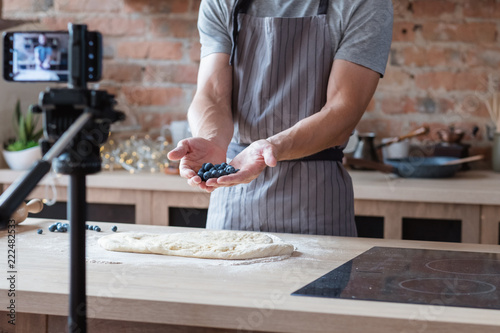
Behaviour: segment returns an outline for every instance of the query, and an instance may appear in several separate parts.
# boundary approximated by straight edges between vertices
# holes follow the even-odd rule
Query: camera
[[[116,103],[115,97],[104,90],[87,89],[87,81],[99,81],[101,74],[102,52],[102,38],[99,33],[87,31],[87,26],[69,23],[67,32],[11,32],[4,34],[5,60],[3,66],[5,79],[9,81],[42,82],[48,81],[67,82],[67,88],[52,88],[40,93],[38,105],[33,105],[33,112],[43,113],[43,125],[44,137],[41,141],[43,156],[26,175],[21,178],[0,195],[0,228],[7,226],[10,217],[37,184],[52,168],[57,172],[69,175],[68,214],[71,225],[71,274],[68,327],[69,332],[86,332],[85,257],[85,241],[86,203],[85,176],[101,171],[100,145],[108,139],[111,124],[124,118],[124,113],[114,110]]]
[[[4,50],[3,77],[6,81],[27,82],[68,82],[69,70],[69,57],[71,45],[70,46],[69,31],[30,31],[26,32],[5,32],[3,35]],[[84,59],[85,67],[85,74],[86,81],[91,82],[99,81],[101,78],[102,66],[102,35],[98,32],[86,31],[84,39],[86,43]]]

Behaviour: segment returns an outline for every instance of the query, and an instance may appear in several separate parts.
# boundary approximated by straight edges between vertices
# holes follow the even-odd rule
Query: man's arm
[[[219,163],[225,162],[227,150],[233,134],[233,125],[231,107],[232,81],[232,69],[229,65],[229,55],[222,53],[214,53],[202,58],[199,71],[197,91],[188,111],[188,118],[193,137],[180,141],[177,147],[168,154],[168,158],[172,160],[181,160],[179,168],[181,176],[188,179],[188,184],[199,187],[210,192],[215,189],[201,180],[197,172],[204,162]]]
[[[216,179],[208,179],[207,185],[216,187],[223,186],[231,186],[243,183],[248,183],[255,179],[267,166],[274,167],[278,161],[295,159],[311,155],[327,148],[344,144],[348,139],[364,112],[375,91],[379,80],[380,74],[368,68],[343,60],[335,60],[330,75],[327,92],[327,102],[319,112],[300,121],[292,127],[265,140],[259,140],[253,143],[232,160],[231,164],[240,169],[240,172]]]
[[[335,60],[332,69],[329,80],[327,92],[327,101],[321,111],[300,121],[290,128],[267,139],[274,146],[273,153],[278,161],[295,159],[307,156],[333,146],[341,145],[346,142],[362,116],[374,93],[380,78],[380,74],[365,67],[343,60]]]
[[[213,53],[201,59],[197,83],[197,91],[188,111],[188,118],[192,132],[194,137],[201,137],[214,143],[226,152],[233,134],[233,124],[231,106],[232,82],[232,69],[229,63],[229,55],[224,53]]]

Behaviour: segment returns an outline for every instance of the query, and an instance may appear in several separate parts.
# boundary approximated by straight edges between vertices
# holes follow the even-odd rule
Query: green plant
[[[9,151],[18,151],[30,148],[38,145],[38,141],[41,137],[43,133],[43,128],[37,131],[36,129],[38,121],[38,117],[33,113],[31,105],[26,115],[21,112],[21,105],[20,100],[17,100],[14,113],[14,129],[16,133],[16,139],[10,139],[5,148]]]

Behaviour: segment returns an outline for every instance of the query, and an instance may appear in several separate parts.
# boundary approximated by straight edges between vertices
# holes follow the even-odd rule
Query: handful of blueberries
[[[198,176],[203,180],[201,181],[206,181],[211,178],[218,178],[222,176],[229,175],[235,173],[239,171],[239,169],[236,169],[232,166],[224,162],[225,163],[217,164],[213,165],[212,163],[204,163],[198,172]]]

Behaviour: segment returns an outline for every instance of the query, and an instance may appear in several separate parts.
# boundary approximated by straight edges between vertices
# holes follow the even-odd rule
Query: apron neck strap
[[[241,13],[246,14],[253,0],[236,0],[233,8],[232,15],[233,24],[232,39],[232,47],[230,59],[230,65],[233,66],[235,54],[238,36],[239,25],[238,22],[238,15]],[[321,0],[318,8],[317,15],[327,15],[329,0]]]
[[[253,0],[236,0],[233,8],[232,15],[233,24],[232,39],[232,47],[230,59],[230,65],[233,65],[235,55],[238,36],[239,25],[238,22],[238,15],[241,13],[246,13],[252,1]]]
[[[320,3],[318,8],[317,15],[326,15],[328,10],[328,8],[329,0],[320,0]]]

